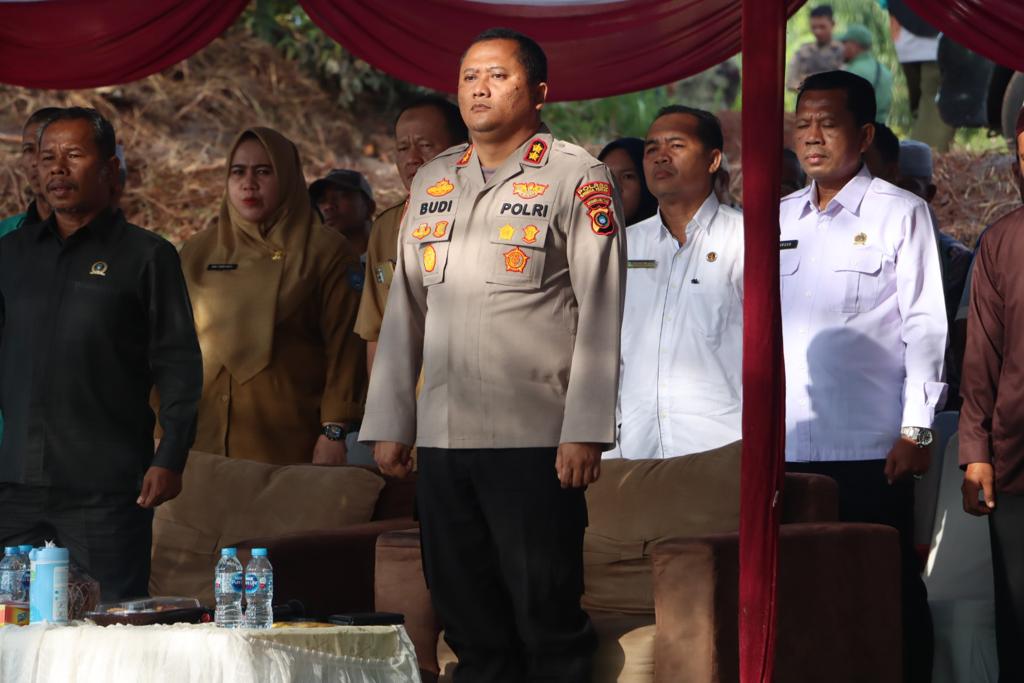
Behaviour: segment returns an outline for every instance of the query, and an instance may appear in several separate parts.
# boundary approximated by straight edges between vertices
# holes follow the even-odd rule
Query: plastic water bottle
[[[23,601],[28,602],[30,597],[31,564],[30,553],[33,549],[33,545],[18,545],[18,550],[23,562],[22,587]]]
[[[247,628],[258,628],[262,629],[271,628],[273,621],[273,611],[272,607],[273,593],[273,571],[265,548],[253,548],[251,552],[251,558],[246,567],[245,574],[246,601],[245,624]]]
[[[215,569],[215,596],[216,600],[215,615],[215,622],[217,626],[227,628],[239,628],[243,622],[242,600],[244,584],[241,564],[237,557],[237,552],[235,548],[222,548],[221,557]]]
[[[0,563],[0,601],[7,602],[14,601],[15,587],[15,569],[14,565],[17,555],[17,547],[8,546],[4,548],[4,555]]]

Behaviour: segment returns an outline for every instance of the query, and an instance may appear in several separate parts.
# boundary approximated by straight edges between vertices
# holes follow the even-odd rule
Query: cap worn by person
[[[867,49],[871,49],[873,42],[873,38],[869,29],[865,26],[861,24],[851,24],[840,38],[840,42],[852,42],[858,44]]]
[[[372,188],[364,175],[357,171],[349,169],[332,169],[326,176],[313,182],[309,188],[310,197],[314,203],[318,200],[323,192],[329,187],[345,190],[361,191],[370,203],[374,201]]]
[[[904,140],[900,142],[899,171],[902,176],[924,178],[931,179],[933,172],[933,161],[931,147],[925,143],[915,140]]]

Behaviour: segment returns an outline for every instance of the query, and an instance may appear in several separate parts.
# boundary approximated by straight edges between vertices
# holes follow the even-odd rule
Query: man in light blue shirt
[[[780,210],[780,253],[781,299],[786,375],[786,471],[824,474],[838,481],[840,520],[888,524],[900,531],[903,569],[904,661],[907,681],[930,681],[933,644],[931,619],[913,541],[914,477],[929,468],[934,414],[943,401],[946,387],[942,378],[947,329],[941,274],[935,234],[927,204],[918,197],[870,174],[861,158],[874,138],[875,102],[869,82],[851,73],[835,71],[809,77],[798,95],[794,141],[797,154],[813,184],[782,199]]]

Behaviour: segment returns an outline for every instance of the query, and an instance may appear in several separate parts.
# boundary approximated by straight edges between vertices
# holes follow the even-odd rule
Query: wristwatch
[[[918,448],[924,448],[930,446],[934,440],[934,434],[931,429],[916,427],[904,427],[900,430],[902,436],[914,442]]]
[[[343,441],[346,437],[346,431],[342,425],[330,423],[323,426],[322,430],[322,434],[332,441]]]

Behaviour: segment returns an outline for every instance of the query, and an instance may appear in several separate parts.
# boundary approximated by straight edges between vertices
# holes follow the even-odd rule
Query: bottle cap
[[[14,553],[17,549],[16,547],[12,546],[8,546],[4,547],[4,554],[7,555]]]
[[[267,548],[253,548],[251,551],[251,557],[267,557]]]
[[[69,552],[67,548],[51,547],[45,547],[37,549],[36,562],[69,562]]]
[[[221,557],[233,557],[237,556],[237,549],[233,547],[226,547],[221,549]]]
[[[18,546],[18,551],[24,553],[28,553],[32,551],[34,546],[27,544],[23,545]]]

